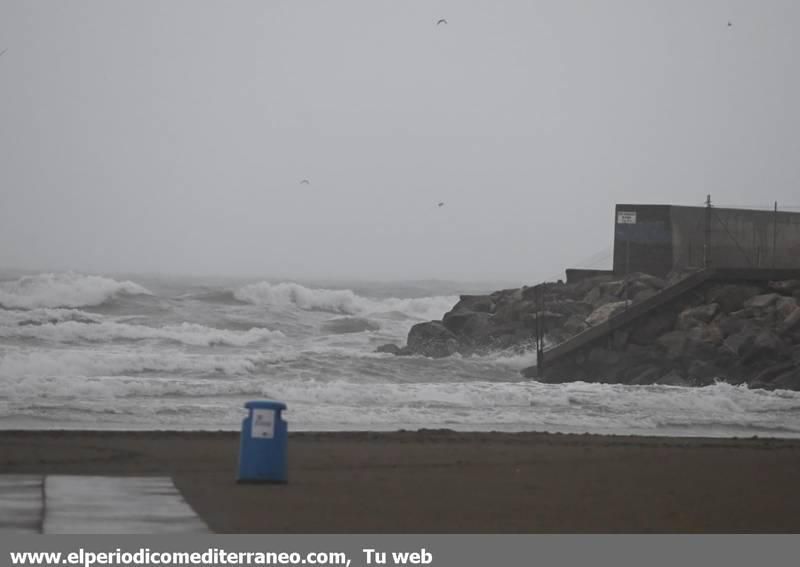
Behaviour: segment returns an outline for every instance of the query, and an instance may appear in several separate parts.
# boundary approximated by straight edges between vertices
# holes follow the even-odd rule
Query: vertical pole
[[[705,223],[704,248],[704,268],[708,269],[711,265],[711,198],[709,193],[706,200]]]
[[[776,260],[777,250],[776,246],[777,240],[777,212],[778,210],[777,205],[777,201],[774,202],[773,227],[773,231],[772,254],[772,269],[776,268]]]
[[[544,351],[543,346],[544,330],[543,319],[542,321],[543,301],[540,285],[536,285],[535,290],[536,318],[536,338],[537,360],[537,375],[540,380],[544,378]]]
[[[626,264],[624,281],[625,297],[625,307],[627,310],[629,303],[629,285],[630,259],[630,235],[628,235],[626,239]]]
[[[537,368],[538,366],[538,357],[540,342],[540,323],[539,300],[539,289],[537,284],[534,288],[535,322],[534,320],[535,340],[535,344],[537,352]]]

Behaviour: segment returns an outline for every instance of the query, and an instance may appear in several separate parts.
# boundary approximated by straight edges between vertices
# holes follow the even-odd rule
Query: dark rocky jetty
[[[710,280],[682,294],[584,348],[548,364],[546,350],[544,372],[534,367],[523,370],[524,376],[551,383],[581,381],[644,385],[651,384],[703,386],[718,380],[758,388],[800,390],[800,280],[729,282]],[[519,353],[533,348],[537,316],[544,325],[547,345],[560,345],[654,297],[692,274],[684,272],[661,278],[639,272],[624,278],[604,275],[573,283],[546,283],[539,286],[502,290],[486,295],[466,295],[439,321],[424,322],[411,327],[406,346],[385,345],[378,350],[399,355],[420,355],[432,357],[479,354],[506,350]],[[534,301],[535,293],[541,294],[540,309]]]

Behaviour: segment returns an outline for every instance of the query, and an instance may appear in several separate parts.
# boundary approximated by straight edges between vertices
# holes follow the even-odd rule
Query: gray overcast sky
[[[507,279],[531,281],[555,274],[611,244],[614,202],[700,204],[708,192],[719,204],[770,206],[772,201],[800,207],[800,2],[687,0],[343,1],[57,1],[1,0],[0,11],[0,95],[0,267],[321,277]]]

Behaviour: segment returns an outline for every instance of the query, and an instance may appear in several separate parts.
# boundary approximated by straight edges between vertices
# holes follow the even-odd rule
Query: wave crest
[[[5,394],[20,390],[19,386],[25,379],[33,377],[59,379],[76,387],[81,383],[80,377],[102,377],[111,380],[115,377],[123,381],[128,377],[143,374],[161,374],[179,380],[186,374],[194,374],[202,376],[246,376],[256,373],[266,365],[283,361],[287,356],[280,353],[236,354],[194,354],[179,350],[157,351],[148,350],[133,352],[121,350],[90,351],[82,349],[64,349],[56,351],[10,351],[0,359],[0,375],[6,388]],[[219,386],[223,388],[227,382],[221,381]],[[5,389],[0,386],[0,397]],[[158,382],[149,381],[154,387]],[[185,396],[192,391],[184,391]]]
[[[0,337],[7,338],[13,337],[35,339],[60,343],[97,342],[159,340],[179,343],[192,346],[213,346],[218,345],[242,347],[284,336],[281,332],[263,328],[252,328],[246,331],[236,331],[217,329],[194,323],[188,323],[159,327],[113,322],[88,323],[75,321],[66,321],[61,323],[48,323],[10,327],[0,326]]]
[[[16,280],[0,283],[0,307],[16,309],[54,308],[63,307],[69,308],[97,306],[122,295],[153,295],[149,290],[131,281],[119,281],[101,276],[70,273],[44,273],[20,278]]]
[[[406,317],[418,319],[438,319],[458,301],[458,297],[448,296],[437,296],[418,298],[398,298],[376,299],[361,296],[348,289],[321,289],[309,288],[297,283],[289,282],[275,284],[260,282],[242,287],[234,292],[234,297],[238,300],[257,305],[280,307],[296,307],[304,310],[329,312],[347,315],[362,315],[379,314],[394,315],[401,314]]]

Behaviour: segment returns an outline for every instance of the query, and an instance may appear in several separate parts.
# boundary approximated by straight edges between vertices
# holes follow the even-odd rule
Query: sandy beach
[[[708,439],[620,437],[526,433],[462,433],[424,430],[417,432],[375,433],[296,433],[289,436],[289,485],[237,485],[235,481],[239,434],[225,432],[0,431],[0,464],[5,474],[170,475],[185,498],[214,531],[225,533],[292,532],[359,533],[543,533],[679,532],[692,533],[741,532],[800,532],[800,441],[768,439]]]

